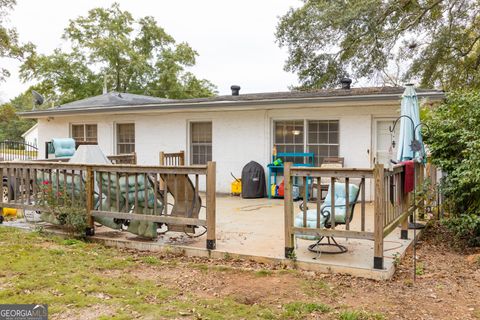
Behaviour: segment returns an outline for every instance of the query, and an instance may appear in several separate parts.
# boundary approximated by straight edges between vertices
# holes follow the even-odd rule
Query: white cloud
[[[136,18],[148,15],[153,16],[161,26],[179,42],[188,42],[200,55],[196,65],[192,71],[199,77],[208,79],[217,85],[220,94],[229,94],[231,84],[239,84],[242,88],[241,93],[275,91],[283,91],[296,82],[296,76],[283,71],[283,65],[287,56],[285,51],[280,49],[275,42],[274,32],[279,16],[285,14],[290,7],[299,5],[300,1],[274,0],[246,0],[242,1],[224,0],[206,0],[202,1],[190,0],[162,1],[134,0],[118,0],[122,9],[130,11]],[[84,0],[80,1],[46,0],[40,1],[18,0],[15,9],[10,16],[11,24],[17,28],[22,42],[31,41],[37,45],[39,52],[47,54],[62,45],[61,35],[69,20],[86,14],[89,9],[96,7],[109,7],[114,1],[108,0]],[[3,59],[0,63],[7,66],[13,75],[4,83],[0,84],[0,99],[6,100],[16,96],[29,86],[19,81],[17,70],[19,63],[10,60],[6,63]]]

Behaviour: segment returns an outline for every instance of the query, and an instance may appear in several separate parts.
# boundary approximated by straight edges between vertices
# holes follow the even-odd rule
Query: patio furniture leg
[[[320,253],[331,254],[338,254],[347,252],[348,250],[346,247],[340,244],[336,241],[334,237],[326,236],[322,236],[317,242],[313,244],[308,246],[308,250],[312,252],[320,254]],[[330,247],[338,249],[336,250],[338,251],[331,251],[327,249],[325,250],[321,247],[326,248]],[[327,243],[322,243],[322,239],[327,239]]]

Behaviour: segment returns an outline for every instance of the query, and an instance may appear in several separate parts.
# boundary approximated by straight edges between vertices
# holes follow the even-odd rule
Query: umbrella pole
[[[416,165],[414,164],[413,174],[414,178],[413,185],[414,183],[413,194],[413,201],[414,209],[410,218],[411,223],[409,225],[409,229],[413,229],[413,281],[416,282],[416,266],[417,268],[416,259],[416,242],[417,238],[416,231],[418,229],[424,229],[425,225],[416,223],[416,194],[417,180],[416,173],[417,175]],[[402,115],[397,118],[394,124],[393,129],[391,127],[390,132],[393,132],[398,121],[402,118],[407,118],[411,121],[412,125],[413,138],[410,147],[413,153],[412,158],[415,163],[415,155],[418,150],[414,149],[419,146],[416,138],[416,130],[419,125],[415,126],[413,119],[407,115]]]
[[[416,272],[417,268],[416,263],[416,228],[413,228],[413,281],[415,284],[416,278]],[[416,224],[416,186],[416,165],[414,165],[414,187],[413,194],[414,204],[414,208],[412,216],[413,225],[415,226]]]

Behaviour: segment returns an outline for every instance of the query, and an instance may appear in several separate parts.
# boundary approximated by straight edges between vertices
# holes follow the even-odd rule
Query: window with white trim
[[[275,121],[274,124],[275,131],[274,142],[278,153],[303,153],[305,149],[304,146],[304,120],[283,120],[281,121]],[[285,157],[281,159],[285,162],[289,162],[298,161],[298,158],[296,159],[288,157]]]
[[[190,164],[195,165],[206,164],[207,162],[212,160],[212,122],[190,122]]]
[[[339,157],[339,120],[314,120],[308,122],[307,151],[315,153],[315,166],[320,166],[322,163],[325,157]]]
[[[320,166],[325,157],[339,157],[339,120],[279,120],[274,122],[274,143],[278,153],[296,153],[313,152],[315,156],[315,166]],[[292,161],[300,161],[296,158],[285,157],[281,159],[285,162]]]
[[[117,147],[116,150],[117,154],[127,154],[135,152],[135,123],[117,123],[116,128]]]
[[[71,127],[71,138],[72,138],[77,142],[89,142],[96,143],[97,141],[97,124],[72,124]]]

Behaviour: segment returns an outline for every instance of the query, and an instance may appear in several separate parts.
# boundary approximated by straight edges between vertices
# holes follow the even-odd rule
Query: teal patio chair
[[[334,237],[326,236],[298,235],[297,238],[316,241],[314,244],[308,246],[308,250],[319,254],[322,253],[331,253],[329,254],[343,253],[347,252],[347,248],[345,246],[338,244]],[[335,225],[347,224],[346,199],[346,184],[344,183],[335,182],[334,190],[335,202]],[[332,185],[330,184],[328,188],[328,192],[323,203],[320,208],[320,228],[331,228],[331,199]],[[294,223],[295,227],[317,228],[317,209],[309,209],[307,208],[307,216],[306,227],[303,223],[303,212],[298,213],[295,218]],[[358,201],[359,192],[362,185],[349,184],[349,211],[348,213],[349,223],[352,219],[355,205]],[[328,247],[333,247],[336,249],[334,250],[323,249]],[[327,243],[323,242],[323,239],[327,239]]]

